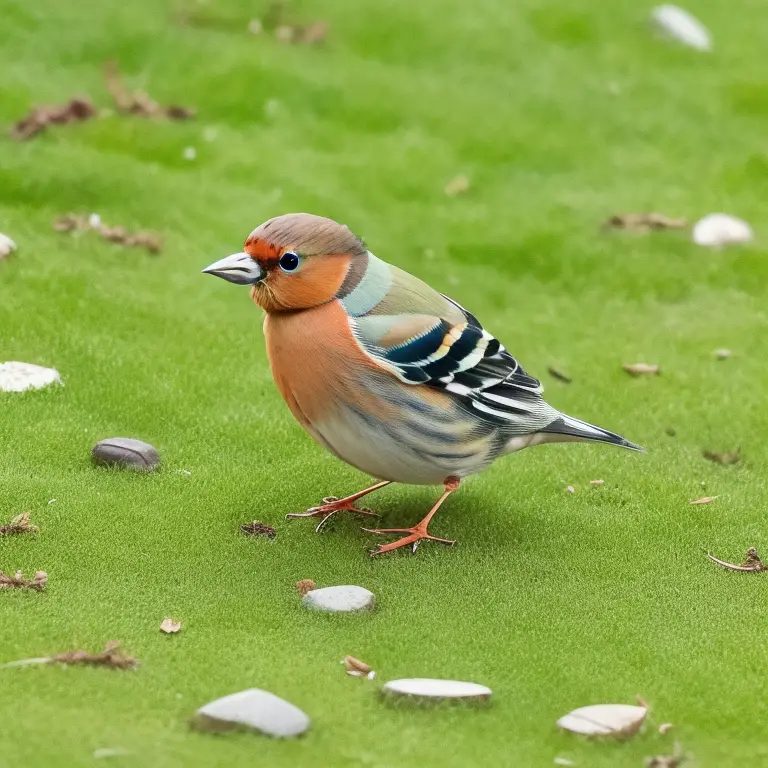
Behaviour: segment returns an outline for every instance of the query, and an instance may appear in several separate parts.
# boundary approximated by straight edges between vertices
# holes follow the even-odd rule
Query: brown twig
[[[0,527],[0,536],[5,536],[26,533],[34,533],[39,531],[39,528],[29,522],[30,513],[26,512],[15,517],[7,524]]]
[[[258,521],[253,521],[250,523],[239,526],[242,533],[249,536],[263,536],[272,539],[276,538],[276,532],[274,528]]]
[[[768,570],[768,566],[762,560],[754,547],[750,547],[747,551],[744,561],[739,565],[727,562],[716,557],[707,552],[707,557],[713,562],[729,570],[744,572],[759,572]]]
[[[119,112],[147,117],[165,117],[178,120],[186,120],[195,117],[195,110],[177,105],[162,107],[147,94],[141,91],[131,92],[127,89],[120,74],[117,61],[111,60],[104,63],[104,75],[107,89],[112,97]]]
[[[137,659],[126,655],[120,651],[120,643],[116,641],[109,641],[100,653],[93,654],[80,650],[71,651],[49,657],[45,657],[25,659],[0,664],[0,668],[41,664],[60,663],[68,665],[82,665],[101,666],[119,669],[131,669],[140,665]]]
[[[116,226],[109,226],[101,222],[98,216],[93,215],[89,217],[69,213],[56,220],[53,225],[54,229],[59,232],[85,231],[94,231],[107,241],[130,247],[142,247],[152,254],[158,253],[162,246],[162,238],[154,233],[141,231],[130,235],[124,227]]]
[[[726,466],[732,465],[739,462],[741,459],[740,447],[735,450],[730,452],[717,452],[706,450],[701,453],[707,459],[713,462]]]
[[[651,213],[635,213],[617,214],[612,216],[603,223],[603,228],[624,229],[644,231],[667,229],[681,229],[686,227],[689,223],[684,219],[674,219],[660,213],[653,212]]]
[[[14,588],[23,589],[30,589],[38,591],[43,591],[48,580],[46,572],[37,570],[32,579],[24,579],[22,571],[18,571],[12,576],[6,574],[0,570],[0,589],[10,589]]]
[[[13,139],[19,141],[28,140],[39,133],[52,124],[66,124],[74,122],[81,122],[96,116],[96,111],[91,101],[87,98],[78,98],[72,99],[63,105],[35,107],[11,128],[10,134]]]
[[[345,666],[346,672],[349,676],[364,677],[368,679],[372,679],[375,677],[375,673],[368,664],[350,655],[346,655],[341,663]]]

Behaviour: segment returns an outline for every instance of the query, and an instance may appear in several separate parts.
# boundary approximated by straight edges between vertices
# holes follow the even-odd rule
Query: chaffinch
[[[543,400],[541,383],[527,373],[501,343],[490,334],[470,312],[410,274],[375,257],[347,227],[315,215],[296,213],[272,218],[250,233],[241,252],[225,258],[202,270],[236,284],[250,285],[253,300],[266,311],[264,330],[271,371],[278,388],[296,419],[316,441],[346,462],[381,481],[345,499],[328,498],[304,513],[287,517],[320,517],[317,530],[339,510],[368,515],[374,513],[356,506],[357,499],[390,483],[443,484],[444,492],[420,524],[408,529],[364,529],[379,534],[403,534],[397,541],[379,546],[371,554],[380,554],[425,540],[454,543],[428,534],[427,525],[437,510],[463,478],[481,471],[499,457],[533,445],[552,442],[591,441],[611,444],[638,451],[644,450],[616,434],[561,413]]]

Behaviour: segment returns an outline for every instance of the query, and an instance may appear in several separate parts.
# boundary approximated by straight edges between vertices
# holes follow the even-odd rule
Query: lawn
[[[377,3],[303,1],[288,9],[299,21],[327,20],[332,26],[323,46],[289,45],[245,32],[249,18],[264,15],[267,3],[134,0],[126,3],[2,0],[0,121],[8,126],[34,106],[84,94],[108,108],[101,62],[116,58],[130,87],[146,89],[158,102],[195,106],[198,119],[181,123],[115,115],[52,129],[25,143],[0,137],[0,230],[18,241],[18,254],[0,265],[0,358],[57,367],[66,386],[0,397],[0,524],[28,509],[41,533],[0,539],[0,570],[49,573],[46,592],[0,591],[0,662],[102,645],[114,638],[142,662],[138,671],[52,667],[0,670],[0,767],[93,766],[96,748],[123,747],[135,753],[119,764],[160,768],[196,766],[550,766],[557,755],[589,767],[637,766],[679,742],[701,768],[765,763],[765,576],[725,572],[705,559],[706,550],[738,562],[749,545],[768,550],[767,249],[768,83],[764,61],[768,11],[760,0],[703,0],[690,7],[714,33],[715,51],[708,55],[657,40],[645,22],[651,6],[630,2],[388,0]],[[647,456],[591,445],[544,446],[503,459],[448,501],[430,529],[460,543],[372,560],[358,520],[342,519],[320,536],[309,521],[283,522],[284,514],[361,488],[369,479],[325,453],[295,423],[270,379],[261,332],[261,314],[242,290],[200,274],[201,267],[239,248],[249,231],[271,215],[304,210],[337,218],[365,238],[373,253],[415,273],[468,307],[545,384],[551,404],[645,445]],[[189,732],[188,719],[203,702],[249,687],[266,688],[305,709],[314,723],[300,740],[278,741],[247,734],[217,737]],[[605,233],[599,223],[615,212],[653,210],[693,219],[719,209],[746,218],[756,229],[756,246],[719,251],[699,249],[684,232]],[[653,707],[646,731],[626,743],[594,743],[556,731],[555,720],[573,707],[602,702],[633,703],[638,693]],[[381,681],[410,676],[446,677],[486,684],[495,692],[487,708],[414,709],[386,705],[377,694]],[[334,619],[301,611],[294,584],[299,579],[367,586],[379,597],[375,614]],[[107,223],[162,232],[165,247],[158,256],[51,228],[57,215],[97,211]],[[92,468],[88,451],[97,440],[117,435],[147,439],[163,454],[163,471],[145,476]],[[389,526],[419,521],[439,489],[396,486],[370,498]],[[374,682],[346,677],[338,660],[355,654],[378,670]],[[243,537],[238,526],[255,518],[278,527],[275,541]],[[738,448],[744,459],[728,468],[704,460],[702,451]],[[622,363],[659,363],[662,375],[631,379]],[[471,179],[467,193],[449,198],[443,187],[459,173]],[[179,636],[157,631],[164,615],[185,621]],[[567,386],[546,374],[551,365],[573,377]],[[729,360],[714,359],[719,346],[734,351]],[[700,496],[717,496],[710,505],[690,506]]]

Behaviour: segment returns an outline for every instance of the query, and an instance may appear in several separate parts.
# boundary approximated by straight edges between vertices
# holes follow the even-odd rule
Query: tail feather
[[[579,440],[601,442],[616,445],[631,450],[646,453],[644,448],[623,438],[617,434],[574,418],[562,414],[539,432],[552,436],[547,441],[555,442],[559,439],[566,440]]]

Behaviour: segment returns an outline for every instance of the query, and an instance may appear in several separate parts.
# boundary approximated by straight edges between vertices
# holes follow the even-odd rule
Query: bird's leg
[[[360,498],[372,492],[389,485],[392,481],[381,481],[361,491],[341,499],[334,497],[325,497],[321,505],[309,508],[305,513],[290,513],[286,515],[286,519],[313,517],[321,517],[320,521],[317,525],[315,531],[319,532],[330,518],[338,512],[345,511],[366,516],[379,517],[378,514],[367,508],[359,508],[353,505]]]
[[[459,488],[460,481],[458,477],[450,476],[444,482],[445,489],[443,493],[422,521],[412,528],[369,529],[363,528],[366,532],[377,534],[396,534],[401,533],[408,534],[389,544],[380,545],[375,549],[370,551],[370,555],[380,555],[401,547],[411,545],[414,553],[422,540],[428,540],[435,541],[450,546],[454,545],[455,541],[432,536],[428,532],[427,527],[432,518],[449,495]]]

